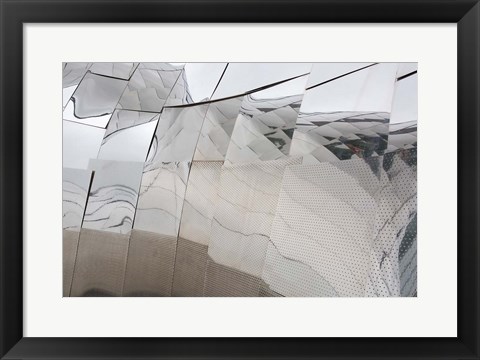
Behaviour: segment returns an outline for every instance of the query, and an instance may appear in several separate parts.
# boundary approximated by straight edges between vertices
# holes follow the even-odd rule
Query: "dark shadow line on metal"
[[[308,75],[310,73],[305,73],[294,77],[283,80],[251,90],[244,93],[223,98],[205,101],[189,104],[180,105],[174,106],[165,106],[164,109],[169,108],[182,108],[195,106],[200,105],[209,104],[213,103],[245,96],[257,92],[267,89],[298,78]]]
[[[224,75],[226,72],[229,65],[229,63],[227,63],[218,81],[216,86],[211,95],[212,98],[219,85],[224,76]]]
[[[411,72],[397,78],[397,79],[395,80],[400,81],[413,75],[417,73],[417,70],[416,70],[412,72]]]
[[[357,69],[341,75],[325,81],[307,88],[305,89],[308,90],[312,89],[314,88],[320,86],[338,79],[354,73],[365,69],[373,66],[378,65],[378,63],[374,63],[367,66]]]
[[[84,208],[81,225],[80,226],[76,249],[75,253],[75,257],[73,266],[72,277],[68,294],[68,297],[71,297],[71,295],[75,274],[76,266],[80,241],[81,230],[83,227],[84,217],[85,217],[88,201],[92,186],[95,173],[93,170],[90,177],[90,181],[89,186],[87,192],[87,196],[85,202]]]

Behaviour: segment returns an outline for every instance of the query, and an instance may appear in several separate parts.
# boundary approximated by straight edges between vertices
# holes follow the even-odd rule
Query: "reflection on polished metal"
[[[134,228],[140,230],[176,237],[178,234],[185,194],[188,175],[190,167],[190,162],[172,162],[168,163],[156,163],[155,167],[149,166],[143,174],[137,207]]]
[[[131,110],[157,112],[161,112],[167,98],[182,71],[166,64],[158,70],[147,68],[138,68],[128,82],[128,85],[119,102],[118,108]]]
[[[390,63],[386,64],[353,64],[348,68],[345,63],[340,67],[350,71],[342,75],[332,71],[333,64],[326,64],[323,77],[316,76],[316,81],[324,81],[307,89],[301,107],[297,128],[293,136],[290,154],[296,156],[301,155],[305,157],[305,163],[310,163],[361,158],[382,155],[387,147],[389,118],[391,111],[398,64]],[[321,64],[315,64],[316,74],[321,74]],[[326,79],[333,75],[337,77]]]
[[[88,170],[67,168],[63,167],[63,179],[62,183],[63,191],[63,214],[62,221],[64,230],[72,230],[79,231],[82,224],[88,192],[92,178],[92,172]]]
[[[104,129],[79,123],[68,121],[62,121],[63,129],[63,168],[82,169],[87,169],[91,158],[92,159],[96,159],[105,133]]]
[[[111,132],[104,137],[98,156],[98,159],[124,161],[145,161],[149,148],[151,139],[157,125],[158,115],[155,120],[142,124],[128,127]]]
[[[367,162],[360,160],[349,160],[332,163],[326,162],[310,165],[291,166],[285,171],[269,242],[266,263],[263,274],[264,281],[270,285],[271,289],[287,296],[304,296],[308,294],[315,296],[363,296],[366,282],[377,202],[375,197],[380,187],[376,171],[381,161],[377,158]],[[299,249],[291,242],[293,238],[304,245],[303,249]],[[298,282],[299,277],[307,280],[304,285]]]
[[[204,120],[194,155],[194,160],[201,161],[223,161],[225,158],[237,117],[239,114],[243,97],[237,97],[216,102],[210,103]]]
[[[83,63],[77,62],[75,63],[64,63],[63,68],[62,86],[63,88],[63,107],[64,109],[73,94],[75,90],[89,68],[91,67],[92,63]]]
[[[260,160],[275,160],[288,156],[292,136],[297,120],[298,113],[305,89],[305,84],[308,76],[303,76],[245,96],[238,116],[225,159],[227,164],[244,163]]]
[[[129,80],[139,63],[95,63],[90,67],[90,71],[97,74],[118,78],[126,80]]]
[[[367,157],[383,154],[387,146],[389,114],[378,112],[337,112],[333,113],[304,113],[300,114],[294,134],[290,151],[291,156],[304,156],[304,162],[311,162],[334,161]]]
[[[110,161],[94,159],[90,163],[90,169],[94,171],[94,178],[92,182],[89,194],[82,227],[88,229],[99,230],[123,234],[127,234],[131,230],[136,207],[143,166],[141,162]]]
[[[125,80],[99,75],[87,72],[71,97],[66,106],[63,112],[64,119],[98,127],[105,128],[108,123],[113,112],[127,84]]]
[[[100,296],[355,297],[411,297],[417,295],[417,171],[418,71],[416,63],[371,63],[63,63],[63,296]]]
[[[194,161],[191,167],[186,190],[181,219],[179,237],[208,246],[209,244],[212,221],[218,199],[218,194],[220,186],[220,179],[223,162],[209,161],[204,162]]]
[[[62,183],[63,191],[62,197],[63,201],[62,205],[63,211],[62,221],[63,225],[63,296],[69,296],[72,283],[75,259],[77,254],[78,244],[88,193],[92,179],[92,172],[87,170],[77,169],[63,168],[63,179]]]
[[[78,85],[87,71],[89,70],[93,63],[71,62],[69,63],[63,63],[63,73],[62,80],[63,88],[69,87],[73,85]]]
[[[207,101],[211,98],[213,93],[221,78],[226,68],[227,63],[187,63],[184,67],[182,74],[179,78],[166,102],[165,106],[178,106]]]
[[[379,168],[381,189],[378,193],[378,208],[374,224],[373,243],[370,252],[370,270],[367,281],[366,295],[376,297],[401,296],[414,296],[417,290],[416,286],[417,276],[417,176],[417,148],[399,150],[384,155],[383,166]]]
[[[312,63],[229,63],[223,76],[218,86],[213,95],[212,99],[220,99],[246,93],[283,81],[310,73],[312,67]]]
[[[389,128],[390,132],[389,133],[388,152],[393,151],[400,149],[407,149],[411,148],[416,147],[417,141],[417,121],[416,120],[403,123],[391,124]]]
[[[179,108],[172,108],[164,109],[160,118],[151,146],[147,161],[147,169],[154,167],[160,162],[168,162],[191,161],[194,155],[199,136],[208,106],[209,105],[198,105],[194,106]]]
[[[375,65],[374,63],[321,63],[317,64],[313,64],[308,80],[306,87],[307,89],[329,82],[334,81],[340,78]]]
[[[287,167],[300,163],[300,158],[287,158],[287,159],[223,166],[221,175],[219,191],[211,227],[211,235],[208,253],[215,262],[255,276],[260,277],[265,259],[265,255],[282,181],[283,173]]]

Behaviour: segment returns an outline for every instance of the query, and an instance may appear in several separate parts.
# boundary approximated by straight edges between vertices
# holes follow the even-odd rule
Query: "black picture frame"
[[[0,163],[0,310],[0,356],[4,359],[74,358],[79,359],[133,358],[140,359],[167,358],[343,358],[418,358],[479,359],[479,225],[479,128],[480,10],[479,0],[326,0],[258,0],[254,1],[224,0],[126,0],[122,1],[58,0],[0,0],[1,32]],[[286,22],[314,23],[331,22],[457,23],[458,29],[458,287],[458,338],[453,338],[211,338],[29,338],[23,337],[23,158],[23,23],[92,23],[96,22],[114,23],[165,22]],[[438,314],[438,321],[442,322],[442,314]]]

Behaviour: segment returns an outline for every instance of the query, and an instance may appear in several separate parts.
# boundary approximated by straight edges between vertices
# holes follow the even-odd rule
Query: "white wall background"
[[[26,24],[24,28],[25,41],[24,78],[25,115],[24,232],[24,287],[25,336],[131,336],[135,337],[222,336],[317,336],[323,337],[349,336],[456,336],[456,89],[456,24],[374,25],[339,24],[185,25],[76,25]],[[62,183],[62,61],[145,61],[164,62],[207,61],[335,62],[419,62],[418,176],[419,212],[418,235],[418,298],[375,299],[345,298],[62,298]]]

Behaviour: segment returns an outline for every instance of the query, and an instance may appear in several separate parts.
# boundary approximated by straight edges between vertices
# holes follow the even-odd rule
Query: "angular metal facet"
[[[165,235],[177,237],[179,229],[184,201],[187,182],[190,166],[190,162],[172,162],[170,163],[158,163],[145,170],[141,184],[134,225],[134,229]]]
[[[335,81],[340,78],[374,65],[374,63],[314,63],[309,76],[306,87],[308,88],[331,81]]]
[[[235,126],[225,159],[227,164],[244,163],[260,160],[274,160],[288,156],[292,136],[297,120],[298,113],[305,89],[307,77],[303,76],[294,80],[288,81],[268,89],[250,94],[245,96]]]
[[[176,106],[196,103],[209,100],[218,84],[222,75],[225,70],[227,63],[186,63],[182,74],[179,78],[166,102],[166,106]]]
[[[368,272],[370,252],[373,239],[373,228],[378,203],[376,195],[380,188],[379,173],[382,159],[378,157],[367,162],[362,159],[310,165],[289,166],[285,171],[272,228],[262,277],[271,289],[286,296],[363,296],[365,289]]]
[[[373,244],[370,254],[370,271],[365,292],[366,296],[380,297],[403,296],[416,296],[417,288],[417,164],[417,148],[403,149],[387,154],[383,157],[383,165],[379,169],[381,173],[381,189],[378,193],[379,203],[378,211],[376,212],[373,239]]]
[[[182,70],[172,69],[158,70],[141,68],[137,68],[128,83],[128,85],[119,102],[118,108],[131,110],[157,112],[161,112],[165,103]]]
[[[312,67],[312,63],[229,63],[224,75],[213,95],[212,99],[219,99],[243,94],[282,81],[310,73]]]
[[[232,133],[242,104],[243,97],[239,97],[210,103],[201,129],[194,156],[194,160],[201,161],[224,161],[231,138]]]
[[[181,162],[192,161],[199,136],[208,106],[209,105],[201,105],[178,108],[169,108],[165,109],[160,117],[148,156],[146,168],[149,169],[157,163]]]
[[[87,72],[71,97],[63,112],[63,119],[103,128],[106,127],[114,110],[118,103],[128,81],[95,74]]]
[[[95,172],[88,199],[82,227],[86,229],[99,230],[122,234],[126,234],[131,230],[137,204],[137,200],[141,181],[143,166],[143,162],[128,162],[97,160],[90,161],[90,169]]]
[[[188,180],[187,187],[181,220],[179,236],[184,239],[199,243],[205,245],[209,244],[213,216],[218,199],[218,193],[220,185],[220,176],[223,163],[214,161],[200,162],[196,161],[192,163]]]
[[[92,73],[123,79],[128,81],[136,69],[139,63],[135,63],[94,63],[89,69]]]
[[[262,271],[272,223],[274,218],[283,175],[286,168],[291,165],[299,164],[300,160],[294,158],[246,164],[223,166],[220,181],[220,189],[212,223],[211,236],[208,254],[215,262],[241,271],[259,277]]]
[[[154,120],[142,124],[124,128],[111,132],[104,137],[97,159],[123,161],[135,161],[144,162],[146,159],[150,145],[152,141],[155,130],[157,126],[158,118],[158,114]]]
[[[101,146],[105,131],[104,129],[96,127],[68,121],[63,121],[63,167],[66,168],[87,169],[91,159],[96,159]]]
[[[64,230],[76,231],[80,231],[84,214],[89,189],[92,178],[92,172],[88,170],[79,169],[63,168],[62,176],[63,200],[62,206],[63,208],[63,213],[62,222]]]
[[[382,155],[387,148],[388,136],[388,127],[394,92],[398,64],[394,63],[367,65],[357,71],[353,70],[348,74],[326,82],[307,90],[301,105],[299,118],[293,137],[290,154],[294,156],[304,155],[307,163],[351,159]],[[324,67],[326,72],[331,72],[332,64],[315,64],[317,72]],[[352,64],[353,69],[359,64]]]

